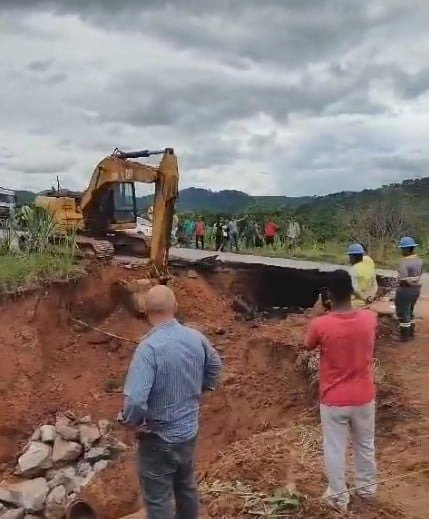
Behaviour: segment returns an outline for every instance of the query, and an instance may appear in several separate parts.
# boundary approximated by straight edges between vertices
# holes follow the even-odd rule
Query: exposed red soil
[[[198,470],[202,486],[210,487],[216,479],[226,482],[238,480],[257,490],[270,492],[293,481],[302,492],[313,497],[300,517],[334,517],[314,498],[321,495],[325,485],[320,452],[320,432],[316,413],[309,404],[308,380],[296,367],[295,362],[309,318],[304,315],[290,316],[283,322],[270,321],[257,324],[238,320],[231,309],[231,285],[224,276],[218,288],[212,274],[209,283],[200,277],[191,280],[184,272],[172,280],[180,305],[179,316],[184,322],[198,327],[210,337],[224,359],[225,369],[220,390],[204,399],[202,404]],[[120,279],[131,280],[139,277],[140,272],[117,267],[92,272],[91,276],[73,286],[52,287],[49,291],[4,302],[0,314],[1,335],[0,350],[0,478],[13,468],[18,451],[36,425],[52,418],[57,411],[68,409],[97,418],[114,418],[122,404],[120,388],[136,343],[149,328],[145,322],[133,316],[121,306],[113,285]],[[429,351],[423,344],[429,333],[422,327],[421,339],[402,349],[392,346],[390,327],[385,325],[378,348],[382,366],[387,374],[382,384],[379,426],[384,431],[379,440],[380,469],[383,476],[395,475],[429,465],[428,383]],[[118,517],[137,510],[140,504],[140,493],[135,472],[132,434],[116,425],[116,433],[131,447],[124,457],[105,471],[85,492],[107,519]],[[402,516],[413,518],[426,517],[429,475],[421,474],[403,482],[380,487],[380,504],[371,508],[356,508],[353,516],[367,518]],[[206,499],[206,516],[229,519],[244,517],[239,511],[243,503],[234,495],[217,495]],[[98,332],[86,330],[69,320],[71,316],[130,340],[108,340]]]

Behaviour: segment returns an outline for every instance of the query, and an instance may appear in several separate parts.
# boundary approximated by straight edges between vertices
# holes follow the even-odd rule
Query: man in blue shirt
[[[221,373],[221,360],[207,338],[198,331],[180,324],[174,317],[177,307],[175,296],[171,289],[159,284],[149,291],[146,298],[146,315],[153,328],[136,349],[128,373],[124,390],[123,422],[139,429],[138,463],[140,480],[149,519],[198,519],[198,498],[197,487],[194,477],[196,439],[198,432],[198,416],[202,391],[213,391],[216,387]],[[173,494],[175,499],[175,513],[173,506]]]

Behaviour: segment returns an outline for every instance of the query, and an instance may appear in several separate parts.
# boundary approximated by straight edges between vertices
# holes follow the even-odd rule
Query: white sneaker
[[[343,513],[347,513],[348,509],[348,502],[346,503],[342,503],[333,497],[331,497],[332,493],[329,486],[323,495],[323,497],[326,503],[332,508],[338,511]],[[348,496],[347,494],[347,498],[348,500]],[[344,494],[341,495],[344,496]]]

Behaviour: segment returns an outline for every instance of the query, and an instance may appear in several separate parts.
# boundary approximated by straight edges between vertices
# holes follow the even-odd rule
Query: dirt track
[[[320,452],[320,433],[307,378],[295,365],[308,319],[305,315],[289,315],[286,320],[248,321],[239,318],[231,309],[231,283],[234,279],[234,272],[226,273],[219,279],[212,276],[189,279],[184,271],[172,281],[180,302],[179,319],[202,329],[212,340],[224,358],[225,372],[220,391],[203,399],[199,451],[199,476],[202,488],[209,492],[217,479],[229,484],[237,479],[255,489],[270,492],[293,481],[302,492],[311,497],[303,517],[334,517],[314,499],[322,493],[324,484]],[[18,450],[35,426],[61,410],[70,409],[91,414],[96,418],[114,417],[121,406],[120,387],[135,345],[125,341],[106,341],[99,333],[78,328],[69,321],[70,315],[135,341],[147,330],[147,325],[127,312],[121,305],[112,287],[118,279],[138,278],[139,272],[117,266],[97,273],[73,287],[54,287],[45,294],[38,294],[3,303],[0,318],[2,337],[0,345],[0,479],[11,473]],[[429,399],[428,392],[429,351],[426,346],[429,333],[428,325],[422,325],[417,340],[410,346],[397,348],[392,339],[389,326],[384,323],[378,343],[378,356],[385,375],[380,386],[378,450],[381,478],[403,474],[429,466]],[[107,519],[119,517],[138,510],[140,505],[132,449],[124,459],[104,473],[87,491]],[[380,503],[372,509],[358,508],[354,516],[364,518],[391,517],[426,518],[429,477],[426,473],[380,487]],[[236,495],[222,493],[205,497],[205,514],[210,517],[231,519],[246,516],[239,513],[242,503]],[[117,434],[132,447],[134,438],[118,427]]]

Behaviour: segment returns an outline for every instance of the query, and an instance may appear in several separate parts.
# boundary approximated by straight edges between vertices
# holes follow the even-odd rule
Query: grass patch
[[[32,287],[38,287],[53,282],[75,279],[84,273],[83,268],[76,264],[76,242],[74,233],[63,235],[56,235],[54,216],[40,208],[24,207],[16,218],[9,219],[1,223],[0,232],[0,293],[8,293]]]
[[[68,254],[54,253],[49,251],[38,253],[16,254],[11,253],[0,256],[0,292],[5,293],[28,287],[36,286],[40,286],[50,282],[62,280],[74,279],[83,274],[83,268],[76,264],[74,256]]]
[[[275,258],[298,259],[327,263],[332,263],[340,265],[349,265],[349,259],[346,253],[349,243],[336,242],[314,243],[305,243],[292,249],[278,240],[273,246],[265,246],[254,248],[246,248],[244,239],[240,239],[240,253],[245,254]],[[399,249],[392,246],[383,257],[377,257],[376,252],[369,251],[374,260],[377,268],[384,268],[396,270],[402,257]],[[425,268],[429,266],[429,246],[418,247],[417,252],[424,262]],[[214,242],[210,235],[207,244],[209,248],[214,249]],[[225,248],[225,252],[229,252],[229,246]]]

